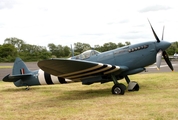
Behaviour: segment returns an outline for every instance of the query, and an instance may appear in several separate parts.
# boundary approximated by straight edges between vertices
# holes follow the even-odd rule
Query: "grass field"
[[[47,120],[108,120],[169,120],[178,120],[178,72],[171,72],[169,73],[142,74],[130,76],[130,80],[131,79],[138,82],[140,86],[140,90],[137,92],[130,92],[126,91],[125,95],[121,96],[111,94],[111,88],[114,84],[112,82],[105,84],[94,84],[89,86],[81,85],[81,83],[68,84],[64,85],[58,85],[31,87],[30,91],[25,91],[24,88],[16,88],[12,83],[8,83],[0,82],[0,119],[3,120],[15,120],[13,119],[32,120],[40,119]],[[122,80],[123,83],[126,84],[124,80]]]
[[[12,66],[0,66],[0,69],[8,68],[12,68]]]

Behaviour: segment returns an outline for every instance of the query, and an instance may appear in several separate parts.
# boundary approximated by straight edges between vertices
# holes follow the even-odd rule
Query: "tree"
[[[61,45],[56,45],[52,43],[48,44],[49,51],[50,51],[52,56],[55,57],[59,57],[57,58],[64,57],[68,57],[70,54],[70,48],[68,46],[64,46],[64,47]]]
[[[94,45],[94,49],[100,52],[102,52],[102,49],[100,45]]]
[[[58,57],[59,56],[58,53],[59,51],[56,45],[52,43],[51,43],[49,44],[48,45],[49,51],[51,52],[52,56]]]
[[[120,42],[116,45],[119,47],[122,47],[126,45]]]
[[[172,43],[170,47],[166,50],[169,55],[173,55],[174,53],[178,53],[178,42],[177,41],[173,43]]]
[[[91,49],[91,46],[89,44],[85,43],[77,42],[78,43],[74,43],[74,50],[76,54],[79,54],[87,50]]]
[[[72,56],[71,51],[71,49],[67,46],[65,46],[63,47],[64,57],[67,57]]]
[[[94,46],[94,49],[100,52],[104,52],[110,50],[115,49],[119,47],[122,47],[126,45],[130,45],[131,43],[127,41],[127,42],[124,43],[126,44],[120,43],[116,44],[112,42],[105,43],[103,46],[97,45]]]
[[[102,46],[100,47],[100,51],[103,52],[114,49],[118,48],[117,47],[117,45],[115,43],[109,42],[107,43],[106,43]]]
[[[26,61],[36,61],[42,59],[46,59],[50,57],[51,57],[51,53],[48,51],[47,51],[46,47],[34,45],[28,44],[23,44],[22,48],[23,46],[23,52],[20,53],[21,58]]]
[[[4,40],[4,44],[10,44],[14,46],[17,50],[19,52],[21,52],[22,48],[22,45],[26,43],[22,40],[14,37],[10,37],[12,38],[7,38]]]
[[[0,61],[3,62],[1,61],[10,62],[14,60],[14,59],[17,55],[17,50],[13,45],[9,44],[2,44],[4,45],[0,45]]]
[[[125,45],[131,45],[131,44],[128,40],[127,42],[126,40]]]

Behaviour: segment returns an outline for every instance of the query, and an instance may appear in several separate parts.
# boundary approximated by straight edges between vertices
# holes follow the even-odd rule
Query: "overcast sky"
[[[46,46],[50,43],[58,44],[63,45],[69,45],[78,42],[87,43],[93,46],[98,44],[101,45],[108,42],[112,42],[116,43],[128,41],[132,44],[151,40],[155,40],[149,25],[147,18],[151,21],[152,25],[160,39],[162,34],[163,25],[165,25],[165,29],[164,40],[171,42],[178,41],[178,5],[176,0],[0,0],[0,44],[4,44],[3,43],[5,39],[11,37],[15,37],[21,39],[27,43],[35,45]]]

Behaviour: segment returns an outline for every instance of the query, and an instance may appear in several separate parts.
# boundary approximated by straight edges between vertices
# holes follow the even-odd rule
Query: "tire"
[[[124,95],[126,88],[127,87],[123,84],[121,83],[119,84],[115,84],[112,88],[112,94],[120,95]]]

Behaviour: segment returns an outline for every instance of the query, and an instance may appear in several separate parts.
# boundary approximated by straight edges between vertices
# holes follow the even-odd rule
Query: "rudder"
[[[21,59],[17,57],[15,61],[13,66],[12,75],[23,74],[27,74],[32,72],[30,71],[22,60],[23,59]]]

